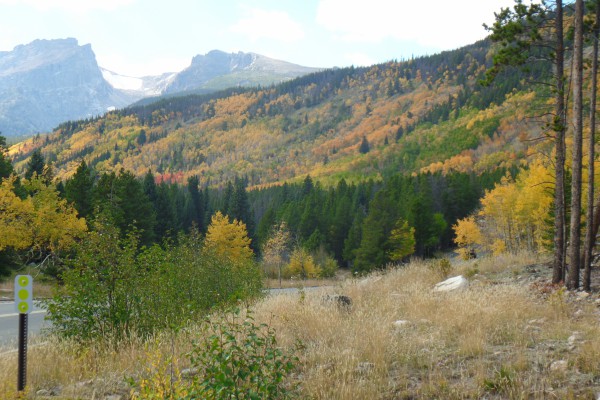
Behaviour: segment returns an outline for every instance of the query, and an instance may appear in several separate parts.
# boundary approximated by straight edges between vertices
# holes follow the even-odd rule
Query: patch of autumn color
[[[317,278],[320,274],[321,270],[307,250],[302,248],[298,248],[293,251],[290,258],[290,262],[286,270],[287,275],[300,278],[301,279]]]
[[[432,173],[441,172],[445,175],[452,172],[460,172],[467,173],[473,171],[474,162],[470,154],[461,154],[452,157],[448,159],[443,162],[439,162],[433,163],[428,166],[420,169],[421,173]]]
[[[15,177],[1,181],[0,187],[0,232],[0,250],[10,247],[19,250],[27,249],[37,254],[48,252],[56,253],[69,248],[82,237],[87,228],[85,220],[77,217],[76,210],[64,200],[54,188],[46,185],[40,180],[36,178],[29,182],[25,181],[23,186],[32,194],[23,199],[15,195],[13,191]]]
[[[496,116],[496,114],[493,109],[487,109],[479,111],[471,120],[469,120],[466,126],[467,129],[472,129],[474,125],[478,122],[482,122],[488,119],[490,119]]]
[[[250,247],[251,239],[248,237],[245,223],[235,220],[231,223],[228,217],[218,211],[211,217],[211,222],[208,228],[205,240],[205,246],[219,256],[228,258],[234,261],[246,261],[252,259],[254,254]]]
[[[257,102],[256,98],[255,98],[249,94],[238,94],[240,95],[235,95],[225,98],[217,100],[214,107],[216,115],[229,115],[241,117],[246,115],[248,109],[252,106]]]
[[[32,223],[33,207],[32,203],[21,199],[13,192],[15,177],[4,179],[0,184],[0,220],[0,251],[10,247],[16,249],[22,249],[30,247],[32,242],[30,231],[30,227]]]
[[[482,237],[481,232],[477,224],[474,215],[463,219],[458,220],[456,224],[451,227],[455,233],[454,241],[458,247],[457,253],[464,259],[470,258],[475,246],[482,244]]]
[[[544,236],[545,222],[549,217],[553,202],[552,189],[553,179],[547,168],[540,161],[535,161],[526,169],[521,169],[515,181],[509,176],[504,177],[491,191],[487,191],[481,202],[482,208],[479,215],[485,220],[485,228],[483,235],[486,239],[485,245],[495,252],[507,250],[513,252],[525,249],[535,251],[543,250],[546,240]]]

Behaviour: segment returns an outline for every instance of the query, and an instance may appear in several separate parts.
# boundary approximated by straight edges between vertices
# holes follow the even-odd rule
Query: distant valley
[[[207,93],[235,86],[267,86],[320,70],[272,59],[255,53],[227,53],[217,50],[193,57],[189,67],[179,72],[166,72],[158,76],[130,77],[100,67],[90,44],[80,45],[75,38],[51,40],[37,40],[31,43],[15,47],[12,51],[0,52],[0,132],[7,137],[26,137],[38,133],[48,132],[63,122],[94,117],[102,115],[107,111],[124,107],[141,99],[165,94],[174,95],[180,92]]]

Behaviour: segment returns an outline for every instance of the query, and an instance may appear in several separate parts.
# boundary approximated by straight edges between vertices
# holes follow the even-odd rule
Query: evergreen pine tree
[[[195,175],[188,178],[187,184],[187,188],[190,195],[193,209],[192,213],[193,221],[196,225],[199,231],[204,231],[204,202],[202,197],[202,193],[199,187],[199,177]]]
[[[75,173],[65,184],[65,198],[73,204],[78,213],[79,217],[86,218],[93,212],[93,202],[92,195],[94,183],[91,170],[86,164],[85,160],[82,160]]]
[[[29,180],[33,177],[34,174],[41,177],[43,175],[45,166],[45,161],[43,155],[41,154],[41,150],[38,149],[33,152],[27,164],[25,174],[25,178]]]
[[[363,136],[362,141],[359,148],[359,153],[364,154],[368,153],[370,150],[370,146],[366,136]]]
[[[0,183],[3,179],[8,177],[14,172],[12,164],[8,156],[7,151],[6,140],[4,136],[2,136],[0,132]]]

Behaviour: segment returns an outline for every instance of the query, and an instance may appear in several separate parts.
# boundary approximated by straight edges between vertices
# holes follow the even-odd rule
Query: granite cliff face
[[[210,91],[239,86],[264,86],[278,83],[320,70],[321,69],[306,67],[274,59],[254,53],[227,53],[218,50],[214,50],[204,55],[198,55],[193,58],[190,66],[177,74],[164,92],[169,93],[201,90]]]
[[[29,44],[17,46],[11,52],[0,52],[0,130],[5,136],[26,135],[50,130],[63,121],[84,118],[103,114],[109,107],[121,107],[130,103],[132,99],[121,91],[116,90],[106,82],[101,73],[90,45],[79,46],[76,39],[61,39],[57,40],[37,40]]]
[[[79,46],[75,38],[52,40],[38,40],[25,45],[20,45],[8,52],[0,52],[0,132],[7,137],[15,136],[24,137],[40,132],[48,132],[64,121],[83,119],[100,115],[111,109],[124,107],[145,97],[150,101],[156,96],[165,95],[173,96],[195,92],[205,93],[238,86],[267,86],[320,70],[273,59],[254,53],[227,53],[215,50],[205,55],[198,55],[193,58],[190,66],[179,73],[173,72],[157,76],[135,77],[124,76],[98,66],[90,44]]]

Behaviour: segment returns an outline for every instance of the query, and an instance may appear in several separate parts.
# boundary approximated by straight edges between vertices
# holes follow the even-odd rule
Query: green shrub
[[[158,331],[185,325],[190,320],[196,320],[205,315],[212,307],[235,303],[261,294],[261,272],[252,260],[236,261],[216,255],[204,248],[199,234],[195,232],[179,238],[179,245],[155,246],[139,249],[139,235],[134,232],[124,238],[120,238],[118,229],[107,223],[99,222],[77,248],[76,255],[61,276],[63,283],[53,298],[47,301],[48,319],[52,322],[50,330],[60,337],[71,338],[81,341],[113,339],[120,340],[133,335],[147,337]]]
[[[453,269],[452,265],[447,258],[443,258],[438,260],[434,260],[429,264],[429,268],[435,273],[444,279],[449,276]]]
[[[274,330],[266,324],[256,324],[248,309],[244,318],[240,312],[240,308],[235,308],[228,318],[218,322],[207,321],[207,335],[195,345],[189,356],[193,368],[197,368],[199,372],[192,384],[191,394],[189,398],[215,399],[284,399],[294,397],[294,389],[287,384],[286,379],[296,366],[298,359],[295,355],[299,345],[287,352],[278,347]]]

